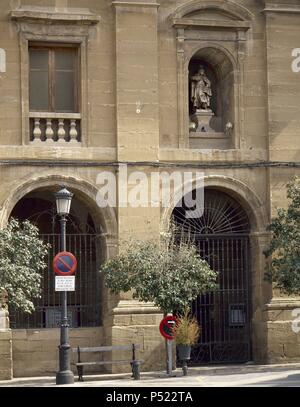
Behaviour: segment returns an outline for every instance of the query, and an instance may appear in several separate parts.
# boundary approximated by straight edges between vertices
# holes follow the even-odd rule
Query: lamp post
[[[73,373],[70,369],[70,357],[69,352],[70,348],[69,341],[69,336],[68,327],[69,329],[67,310],[67,292],[63,290],[62,295],[62,311],[60,333],[59,358],[59,370],[56,375],[56,384],[70,384],[74,383],[74,377]],[[60,249],[62,252],[66,251],[66,223],[67,219],[66,217],[70,211],[71,201],[74,194],[70,192],[63,186],[60,191],[55,194],[57,213],[60,217],[61,233],[61,245]]]

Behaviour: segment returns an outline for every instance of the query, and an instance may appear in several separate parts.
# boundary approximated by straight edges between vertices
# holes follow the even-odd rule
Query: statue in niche
[[[196,111],[204,111],[211,112],[210,106],[211,96],[212,98],[211,82],[207,77],[205,73],[204,67],[200,64],[198,71],[195,75],[191,77],[191,100]]]

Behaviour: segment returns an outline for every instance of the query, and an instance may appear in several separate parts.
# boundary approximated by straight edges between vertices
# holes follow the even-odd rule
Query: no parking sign
[[[61,252],[56,255],[53,260],[53,267],[55,274],[59,275],[60,276],[69,276],[75,273],[77,266],[77,259],[72,253],[64,251],[66,252]]]
[[[169,340],[173,340],[174,338],[174,334],[173,327],[175,326],[176,322],[176,317],[169,315],[162,319],[159,327],[161,335],[165,338]]]
[[[75,276],[72,275],[76,272],[77,264],[77,259],[72,253],[64,251],[59,253],[54,257],[53,262],[53,268],[56,275],[55,280],[55,291],[75,291]]]

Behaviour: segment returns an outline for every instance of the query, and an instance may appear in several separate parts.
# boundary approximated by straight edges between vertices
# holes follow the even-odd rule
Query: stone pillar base
[[[0,380],[11,380],[13,377],[12,353],[12,334],[10,329],[0,329]]]
[[[299,299],[285,298],[273,298],[270,303],[266,304],[264,308],[264,318],[266,322],[267,330],[267,363],[283,363],[300,362],[300,303]]]
[[[191,120],[196,123],[196,127],[195,131],[198,132],[206,132],[210,133],[215,131],[210,127],[210,122],[213,117],[214,117],[214,113],[211,111],[199,111],[201,110],[197,111],[192,115]]]
[[[138,301],[130,300],[124,300],[119,302],[118,306],[113,309],[113,326],[106,329],[106,344],[117,345],[128,345],[132,343],[138,344],[140,348],[137,353],[137,358],[144,361],[141,365],[141,372],[146,371],[161,370],[165,369],[166,358],[165,347],[165,342],[159,331],[159,324],[163,316],[160,310],[151,304],[145,304]],[[123,364],[121,365],[111,365],[106,368],[112,373],[130,373],[130,365]],[[106,356],[113,360],[128,359],[129,355],[128,351],[122,352],[116,351]]]

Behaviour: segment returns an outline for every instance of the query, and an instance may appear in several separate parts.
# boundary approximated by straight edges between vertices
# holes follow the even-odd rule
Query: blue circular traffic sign
[[[66,252],[61,252],[56,255],[53,260],[53,267],[55,274],[62,276],[66,276],[74,274],[77,267],[77,259],[72,253],[64,251]]]

